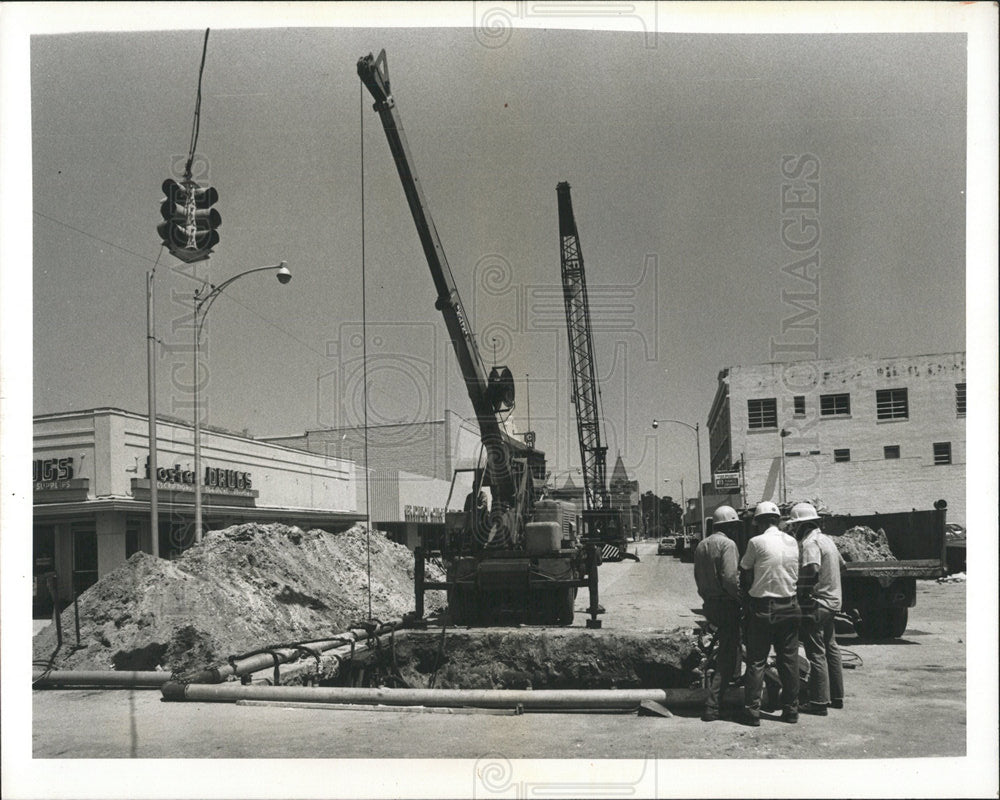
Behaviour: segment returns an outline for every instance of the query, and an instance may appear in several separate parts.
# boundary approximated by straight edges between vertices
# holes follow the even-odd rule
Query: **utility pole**
[[[155,557],[159,557],[157,463],[156,402],[155,358],[155,338],[154,269],[147,271],[146,279],[147,297],[147,371],[148,415],[148,472],[150,499],[150,552]]]

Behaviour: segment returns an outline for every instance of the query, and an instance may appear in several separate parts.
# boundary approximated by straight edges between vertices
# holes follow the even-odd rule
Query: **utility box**
[[[563,531],[558,522],[551,521],[549,522],[535,522],[527,523],[525,527],[526,551],[529,556],[534,556],[548,554],[559,551],[563,537]]]

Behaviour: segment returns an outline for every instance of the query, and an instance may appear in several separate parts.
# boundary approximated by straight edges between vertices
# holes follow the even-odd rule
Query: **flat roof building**
[[[966,502],[966,365],[964,352],[883,358],[855,357],[726,367],[718,375],[718,388],[708,417],[711,474],[737,473],[742,484],[742,500],[751,505],[763,499],[779,502],[819,498],[835,513],[895,512],[930,508],[938,498],[948,501],[948,519],[964,523]]]
[[[58,574],[60,598],[67,601],[138,551],[152,552],[148,458],[148,417],[115,408],[96,409],[35,416],[33,430],[33,556],[35,577],[51,572]],[[349,460],[304,452],[214,428],[201,429],[203,517],[204,530],[209,531],[244,522],[277,522],[337,532],[365,517],[357,511],[355,465]],[[192,426],[181,421],[157,417],[157,445],[158,553],[166,559],[178,554],[193,543],[194,484]],[[36,611],[50,607],[45,587],[36,581]]]

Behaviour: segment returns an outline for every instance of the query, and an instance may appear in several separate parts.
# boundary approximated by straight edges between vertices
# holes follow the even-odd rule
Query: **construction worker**
[[[745,683],[745,723],[759,727],[764,672],[770,648],[774,646],[781,689],[782,720],[791,723],[798,722],[798,632],[800,612],[796,594],[799,566],[799,552],[796,540],[779,529],[780,512],[774,502],[762,501],[756,507],[753,520],[758,534],[750,539],[740,564],[748,597],[746,610],[747,626],[747,671]]]
[[[716,627],[717,654],[715,671],[709,682],[702,720],[708,722],[719,719],[720,698],[731,681],[740,673],[740,593],[738,567],[739,557],[735,537],[741,523],[737,513],[731,506],[722,505],[713,514],[713,533],[700,542],[694,552],[694,573],[698,591],[703,601],[703,612],[708,621]]]
[[[843,708],[844,690],[841,656],[835,634],[835,615],[842,607],[841,569],[845,562],[833,541],[821,531],[818,525],[819,516],[813,504],[802,502],[791,508],[789,523],[800,546],[799,600],[802,611],[801,635],[810,665],[808,688],[809,705],[801,710],[807,713],[826,716],[828,706]]]

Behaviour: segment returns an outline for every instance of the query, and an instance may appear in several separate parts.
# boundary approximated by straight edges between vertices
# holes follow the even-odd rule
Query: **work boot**
[[[831,701],[831,707],[835,709],[844,709],[844,703],[843,699],[835,699]]]
[[[704,711],[701,716],[701,720],[704,722],[710,722],[719,720],[719,713],[710,711]]]
[[[782,711],[781,718],[782,721],[787,723],[794,724],[798,722],[799,715],[797,711],[794,711],[788,708],[787,708]]]
[[[801,709],[802,713],[820,716],[827,716],[828,714],[827,705],[820,703],[811,703]]]
[[[752,727],[760,727],[760,721],[759,717],[748,713],[744,713],[740,718],[739,721],[744,725]]]

